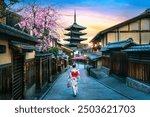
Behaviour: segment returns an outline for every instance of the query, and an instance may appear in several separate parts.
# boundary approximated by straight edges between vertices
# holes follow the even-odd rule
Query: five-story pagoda
[[[69,27],[64,29],[68,31],[70,31],[66,34],[63,35],[69,36],[71,37],[63,40],[70,42],[69,43],[65,45],[74,50],[75,50],[79,49],[77,48],[81,41],[84,41],[88,39],[84,38],[80,38],[80,36],[86,35],[86,33],[83,33],[80,31],[86,29],[86,27],[81,26],[76,23],[76,11],[74,11],[74,23]]]

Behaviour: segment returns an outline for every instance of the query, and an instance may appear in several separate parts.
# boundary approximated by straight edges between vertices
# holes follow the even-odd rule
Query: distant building
[[[77,50],[78,46],[79,44],[80,46],[80,42],[83,41],[88,40],[85,38],[81,38],[79,37],[87,34],[85,33],[83,33],[79,31],[83,30],[87,28],[80,25],[79,26],[76,22],[76,12],[74,12],[74,21],[73,25],[72,25],[64,30],[71,31],[68,33],[63,35],[69,36],[71,37],[63,40],[70,42],[69,43],[65,45],[67,46],[74,50]]]
[[[22,19],[22,16],[14,12],[8,11],[9,16],[8,14],[6,17],[6,24],[12,27],[14,27],[18,29],[20,29],[18,25],[15,24],[19,23]]]
[[[145,10],[142,14],[141,14],[133,18],[116,25],[99,32],[91,41],[96,46],[98,44],[100,44],[102,47],[108,44],[108,43],[122,41],[128,39],[126,38],[131,38],[133,39],[135,43],[140,44],[148,44],[150,41],[150,9]]]

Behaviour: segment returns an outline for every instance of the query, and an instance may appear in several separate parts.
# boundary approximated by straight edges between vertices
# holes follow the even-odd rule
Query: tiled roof
[[[123,51],[128,52],[144,52],[149,51],[150,53],[150,44],[142,44],[144,45],[139,45],[128,47],[128,48],[123,50]]]
[[[35,50],[35,46],[34,46],[27,44],[14,41],[11,41],[9,44],[16,47],[21,48],[24,50]]]
[[[73,38],[63,39],[66,41],[73,41],[71,40],[80,41],[88,40],[86,38],[82,38],[72,37]]]
[[[65,51],[73,52],[73,50],[63,44],[62,44],[58,42],[57,43],[60,47],[62,49]]]
[[[103,56],[100,54],[90,53],[89,55],[88,53],[88,58],[91,60],[95,60],[101,58]]]
[[[37,39],[34,37],[22,31],[16,29],[12,27],[2,23],[0,23],[0,33],[6,35],[10,35],[8,36],[16,37],[14,38],[18,41],[24,41],[28,42],[37,43]]]
[[[78,35],[86,35],[88,33],[84,33],[75,31],[72,31],[66,34],[63,35],[70,36],[73,34]]]
[[[133,40],[134,39],[130,38],[129,39],[117,42],[110,43],[105,46],[101,48],[101,51],[107,51],[113,49],[123,49],[128,46],[128,45],[133,44]]]
[[[74,24],[64,30],[70,30],[74,28],[76,29],[83,30],[87,28],[80,25],[77,24],[77,23],[74,23]]]
[[[108,46],[105,46],[103,47],[99,50],[103,52],[104,51],[108,51],[110,49],[106,47]]]

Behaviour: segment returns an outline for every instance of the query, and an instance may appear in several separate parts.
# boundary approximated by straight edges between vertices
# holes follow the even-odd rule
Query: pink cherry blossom
[[[35,36],[39,39],[41,40],[39,45],[38,43],[37,47],[44,51],[48,49],[48,48],[52,46],[52,42],[56,41],[60,39],[59,30],[60,32],[60,24],[58,23],[58,19],[60,18],[59,14],[55,9],[50,6],[46,7],[42,7],[35,5],[31,5],[26,8],[25,7],[21,13],[22,17],[21,23],[20,21],[17,25],[24,31],[27,31],[30,35]]]

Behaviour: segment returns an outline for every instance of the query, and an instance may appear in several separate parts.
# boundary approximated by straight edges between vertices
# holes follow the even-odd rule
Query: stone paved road
[[[67,81],[67,77],[69,73],[69,70],[68,70],[59,76],[59,77],[56,81],[52,88],[49,91],[44,97],[43,99],[46,100],[127,100],[128,98],[123,96],[112,90],[106,87],[98,82],[94,79],[88,76],[86,70],[85,70],[83,65],[80,64],[76,66],[80,69],[80,78],[81,76],[79,83],[79,92],[77,96],[78,97],[73,97],[72,89],[66,87]]]

